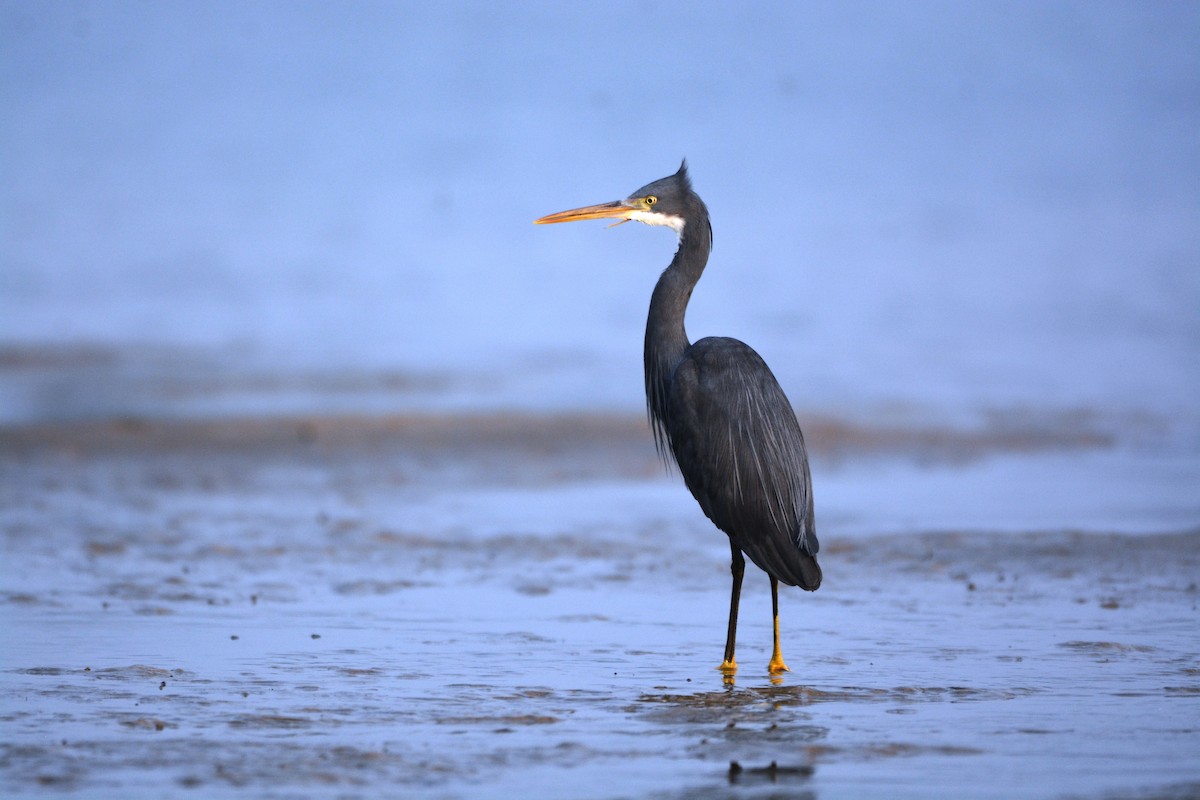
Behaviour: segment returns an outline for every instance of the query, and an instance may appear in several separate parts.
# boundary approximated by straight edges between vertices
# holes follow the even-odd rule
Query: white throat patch
[[[649,225],[670,227],[678,234],[682,233],[684,225],[684,220],[682,217],[654,212],[640,210],[636,210],[629,213],[628,219],[640,222]]]

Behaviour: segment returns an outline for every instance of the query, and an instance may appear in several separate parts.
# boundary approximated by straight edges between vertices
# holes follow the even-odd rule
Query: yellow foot
[[[769,674],[776,675],[786,672],[790,672],[790,668],[784,663],[781,656],[776,655],[771,660],[768,667]]]
[[[729,676],[736,674],[738,668],[735,660],[728,660],[723,662],[716,668],[727,676]]]

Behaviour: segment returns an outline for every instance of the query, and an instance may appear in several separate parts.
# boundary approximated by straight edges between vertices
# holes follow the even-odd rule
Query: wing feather
[[[666,430],[670,447],[686,483],[708,517],[761,568],[787,583],[816,589],[821,574],[814,559],[819,547],[813,518],[811,481],[804,438],[789,401],[765,362],[752,348],[735,339],[710,337],[691,345],[670,381]]]

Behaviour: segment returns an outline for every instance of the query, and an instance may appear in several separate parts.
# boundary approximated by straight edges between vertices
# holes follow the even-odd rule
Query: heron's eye
[[[644,202],[647,206],[654,205],[657,201],[658,197],[652,195],[644,198]]]

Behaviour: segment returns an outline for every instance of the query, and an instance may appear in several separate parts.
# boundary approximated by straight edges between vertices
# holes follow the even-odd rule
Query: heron
[[[775,376],[757,352],[739,339],[709,336],[691,343],[685,329],[685,316],[690,297],[707,264],[714,243],[708,209],[692,187],[685,159],[676,173],[645,185],[624,199],[553,213],[535,220],[538,225],[595,219],[615,219],[614,226],[629,221],[672,228],[678,236],[678,249],[653,289],[645,332],[644,371],[647,411],[657,450],[667,463],[673,459],[686,485],[709,520],[729,537],[732,583],[724,658],[718,668],[727,676],[736,674],[735,643],[745,555],[769,576],[773,623],[773,652],[767,669],[772,676],[789,670],[781,654],[778,595],[779,582],[814,592],[821,582],[810,470],[802,431],[792,407]]]

